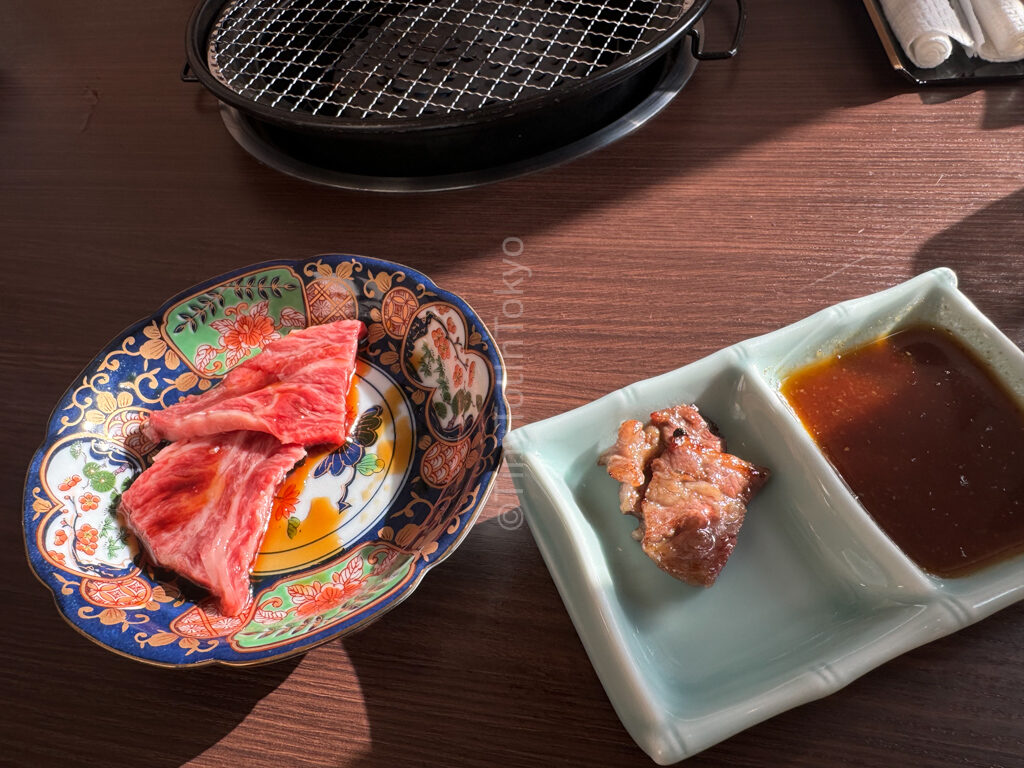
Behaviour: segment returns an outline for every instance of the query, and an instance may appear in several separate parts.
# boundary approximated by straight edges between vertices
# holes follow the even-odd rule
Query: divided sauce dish
[[[969,625],[1024,597],[1024,556],[1011,557],[963,577],[942,579],[921,570],[878,527],[822,453],[780,392],[781,381],[801,367],[918,323],[947,329],[982,361],[1019,403],[1024,403],[1024,354],[957,290],[954,272],[939,268],[880,293],[839,304],[775,332],[737,344],[677,370],[629,386],[568,413],[514,430],[505,438],[506,455],[532,532],[611,702],[634,740],[660,764],[673,763],[793,706],[827,695],[896,655]],[[712,589],[690,588],[657,569],[629,536],[636,521],[618,512],[616,484],[596,462],[621,422],[679,402],[695,402],[727,438],[730,452],[772,470],[772,479],[752,502],[732,557]]]

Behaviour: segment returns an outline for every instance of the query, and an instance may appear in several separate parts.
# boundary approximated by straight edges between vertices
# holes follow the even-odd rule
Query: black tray
[[[893,68],[909,80],[918,85],[963,85],[1020,79],[1024,77],[1024,61],[1002,63],[990,62],[974,57],[969,57],[960,46],[955,46],[953,54],[938,67],[927,69],[915,66],[909,59],[888,24],[879,0],[863,0]]]

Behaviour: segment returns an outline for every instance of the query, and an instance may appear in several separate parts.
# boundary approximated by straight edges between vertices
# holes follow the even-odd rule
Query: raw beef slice
[[[340,444],[345,441],[349,427],[346,399],[354,371],[358,341],[365,327],[359,320],[345,320],[294,331],[268,345],[257,355],[233,369],[209,392],[188,397],[166,409],[153,413],[144,429],[152,440],[177,440],[238,430],[258,431],[273,435],[283,443],[310,445],[324,443]]]
[[[178,441],[160,451],[151,467],[141,474],[123,495],[120,506],[128,524],[157,563],[208,589],[216,598],[224,615],[238,615],[250,601],[250,571],[268,525],[275,491],[289,470],[306,455],[303,446],[282,444],[273,436],[258,432],[233,432]]]

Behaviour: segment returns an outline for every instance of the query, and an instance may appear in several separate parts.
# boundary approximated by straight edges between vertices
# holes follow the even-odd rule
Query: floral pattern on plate
[[[280,659],[361,627],[409,595],[427,570],[453,551],[471,527],[492,486],[508,421],[501,356],[481,321],[464,302],[409,268],[368,258],[328,255],[302,262],[274,261],[222,275],[182,294],[111,342],[92,362],[54,410],[44,443],[30,464],[25,487],[24,525],[29,561],[36,575],[53,593],[61,614],[85,635],[122,654],[155,664],[182,666],[207,663],[250,664]],[[296,327],[354,317],[365,321],[369,335],[360,350],[350,408],[356,423],[347,442],[336,449],[311,454],[291,472],[276,493],[270,525],[253,570],[254,602],[239,616],[221,616],[204,591],[151,564],[116,513],[121,493],[151,461],[158,448],[139,431],[148,413],[214,386],[222,375]],[[429,350],[436,360],[431,368],[409,363]]]

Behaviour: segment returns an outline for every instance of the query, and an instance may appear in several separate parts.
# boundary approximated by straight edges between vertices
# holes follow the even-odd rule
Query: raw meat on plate
[[[306,455],[302,445],[282,445],[274,436],[259,432],[238,431],[183,440],[171,444],[158,453],[152,466],[140,475],[121,497],[121,510],[129,526],[149,552],[155,562],[210,590],[225,615],[236,615],[246,608],[251,597],[249,574],[268,525],[275,491],[290,469]]]
[[[346,397],[351,384],[359,338],[366,328],[359,320],[346,320],[293,331],[286,336],[269,344],[262,352],[233,369],[214,387],[206,393],[190,396],[170,407],[152,414],[144,430],[152,440],[175,440],[239,430],[263,432],[273,435],[283,443],[310,445],[324,443],[342,444],[349,429]]]

